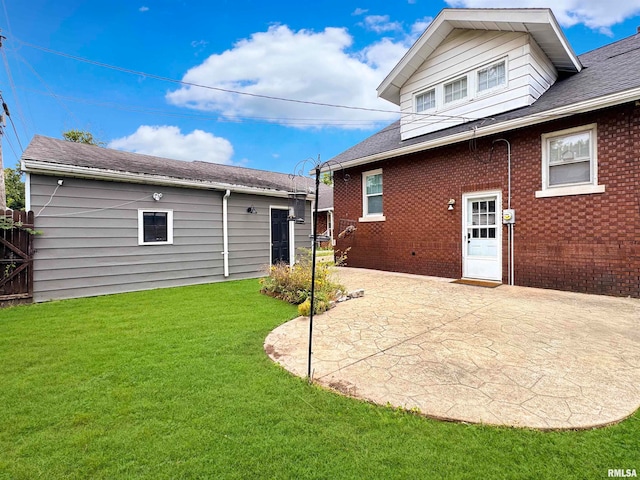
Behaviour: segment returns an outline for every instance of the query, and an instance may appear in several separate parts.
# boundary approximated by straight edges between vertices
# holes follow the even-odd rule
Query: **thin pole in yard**
[[[315,168],[315,193],[314,212],[312,216],[313,225],[312,232],[313,236],[312,249],[312,267],[311,290],[310,313],[309,334],[308,357],[308,362],[307,377],[310,383],[312,380],[312,349],[313,323],[315,303],[315,284],[316,262],[317,232],[318,210],[320,171],[320,163],[318,159],[318,163]]]

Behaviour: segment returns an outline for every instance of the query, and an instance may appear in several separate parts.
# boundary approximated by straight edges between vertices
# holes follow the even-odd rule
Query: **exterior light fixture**
[[[247,213],[252,214],[257,214],[257,209],[252,205],[246,209]]]
[[[447,210],[451,211],[454,210],[454,206],[456,202],[455,199],[450,199],[448,202],[448,206]]]
[[[163,196],[163,194],[161,193],[155,192],[157,193],[153,193],[152,197],[154,200],[155,201],[159,201]]]

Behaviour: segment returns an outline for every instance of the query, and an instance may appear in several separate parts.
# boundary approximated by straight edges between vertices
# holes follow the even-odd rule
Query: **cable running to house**
[[[271,100],[325,107],[383,113],[391,113],[404,115],[397,110],[381,109],[328,103],[311,101],[259,94],[224,88],[184,81],[132,69],[109,64],[62,52],[37,45],[14,38],[14,40],[24,46],[55,55],[113,70],[176,84],[200,88],[238,95]],[[479,119],[462,116],[448,115],[417,113],[412,113],[415,117],[419,117],[461,119],[467,121]]]

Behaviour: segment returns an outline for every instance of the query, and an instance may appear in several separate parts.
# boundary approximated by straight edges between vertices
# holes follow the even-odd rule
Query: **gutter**
[[[223,256],[223,260],[224,278],[229,277],[229,260],[228,237],[228,199],[231,193],[230,189],[227,189],[223,197],[222,207],[223,225],[223,252],[221,252]]]
[[[545,111],[519,118],[505,121],[497,124],[485,126],[432,140],[347,161],[332,163],[331,159],[320,171],[327,172],[338,166],[345,168],[353,167],[391,158],[449,145],[475,138],[484,137],[505,132],[511,130],[543,123],[578,114],[618,105],[640,99],[640,86],[631,90],[624,91]]]
[[[174,178],[166,176],[127,172],[69,165],[48,162],[37,160],[21,159],[21,170],[27,173],[50,175],[66,175],[71,177],[98,180],[118,181],[122,182],[144,184],[185,187],[212,190],[230,190],[236,193],[252,194],[284,198],[289,198],[287,191],[256,187],[251,187],[220,182],[213,182]],[[309,193],[307,199],[311,198]]]

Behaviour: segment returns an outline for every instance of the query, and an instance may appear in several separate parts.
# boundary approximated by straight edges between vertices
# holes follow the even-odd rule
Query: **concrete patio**
[[[430,417],[468,422],[546,429],[590,428],[617,422],[631,415],[640,405],[640,300],[599,296],[511,286],[492,288],[455,284],[446,279],[341,267],[336,274],[349,290],[364,288],[365,296],[342,303],[330,311],[314,317],[313,358],[312,366],[314,381],[344,394],[381,404],[413,409]],[[272,359],[297,376],[306,376],[309,326],[308,318],[299,317],[275,329],[265,340],[265,349]]]

